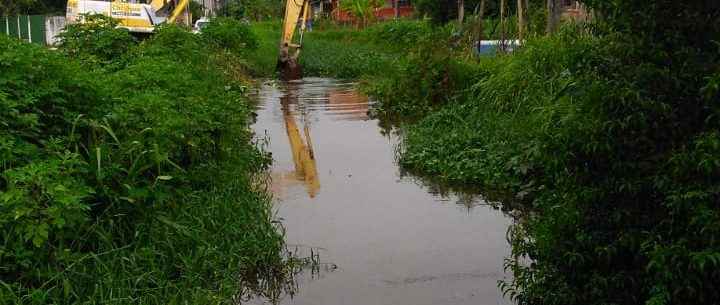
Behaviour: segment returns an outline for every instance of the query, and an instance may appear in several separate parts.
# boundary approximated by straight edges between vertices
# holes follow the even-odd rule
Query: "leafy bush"
[[[205,40],[227,50],[238,52],[252,51],[258,48],[258,39],[255,34],[251,29],[249,25],[238,20],[230,18],[214,18],[202,31],[202,35]]]
[[[332,76],[340,78],[355,78],[363,76],[380,74],[393,68],[394,56],[376,48],[361,43],[343,42],[334,41],[330,39],[311,37],[309,34],[303,47],[303,54],[300,59],[305,75],[326,76]],[[347,47],[349,43],[353,47]]]
[[[117,21],[109,17],[99,14],[92,15],[84,15],[84,23],[69,24],[59,36],[60,42],[58,49],[69,57],[78,59],[86,63],[97,66],[101,65],[110,68],[122,63],[121,57],[136,44],[135,38],[126,30],[117,28]]]
[[[204,39],[173,26],[161,28],[155,36],[139,44],[126,40],[125,30],[115,29],[112,23],[91,22],[72,26],[59,53],[0,36],[0,154],[0,224],[2,248],[0,252],[0,303],[29,304],[60,304],[117,302],[117,297],[145,304],[165,304],[175,302],[207,303],[214,298],[227,298],[235,293],[237,274],[244,270],[257,271],[279,265],[282,239],[271,223],[268,197],[250,186],[253,174],[264,169],[271,160],[252,145],[250,132],[246,129],[249,109],[243,94],[245,86],[222,69],[236,59],[213,48],[204,48]]]
[[[666,43],[680,46],[672,51],[657,48],[657,39],[645,41],[626,33],[609,32],[596,36],[585,35],[583,30],[567,28],[559,35],[530,42],[515,55],[499,59],[485,67],[486,75],[471,87],[473,94],[428,116],[408,131],[401,158],[404,166],[453,181],[480,184],[509,190],[532,211],[512,230],[513,256],[526,259],[509,259],[507,267],[514,272],[514,280],[502,287],[521,304],[645,304],[717,303],[720,298],[712,283],[720,281],[719,269],[720,247],[716,240],[720,216],[716,202],[720,202],[720,164],[718,160],[718,98],[714,84],[720,61],[717,51],[707,40],[683,40]]]
[[[382,75],[368,85],[366,91],[383,101],[378,112],[392,116],[398,115],[408,118],[416,118],[424,116],[432,110],[444,105],[465,94],[466,89],[479,79],[483,74],[477,65],[472,64],[458,57],[456,51],[452,48],[454,38],[448,33],[448,29],[436,29],[425,33],[421,29],[416,38],[406,38],[412,47],[405,50],[405,56],[398,66],[397,73]]]
[[[379,0],[350,0],[346,1],[340,2],[340,9],[349,12],[349,14],[355,17],[356,21],[365,26],[371,21],[375,19],[374,11],[383,5],[383,2]]]
[[[379,23],[368,28],[363,33],[371,41],[382,44],[398,46],[398,50],[406,50],[410,48],[414,48],[416,43],[431,33],[433,30],[427,22],[407,20],[396,20],[394,21]]]

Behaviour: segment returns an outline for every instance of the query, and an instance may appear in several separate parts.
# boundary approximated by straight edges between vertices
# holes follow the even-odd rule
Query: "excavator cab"
[[[310,16],[311,4],[310,0],[286,0],[285,14],[283,22],[283,31],[279,47],[280,51],[277,65],[277,69],[280,74],[281,79],[286,80],[302,79],[302,68],[299,63],[299,57],[302,46],[303,37],[306,29],[308,17]],[[297,43],[292,42],[297,30],[299,33],[299,38]]]

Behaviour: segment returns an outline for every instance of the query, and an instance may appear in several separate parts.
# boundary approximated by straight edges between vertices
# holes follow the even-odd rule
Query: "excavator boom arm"
[[[310,15],[310,8],[311,4],[310,0],[286,0],[285,15],[283,22],[283,30],[280,43],[280,54],[277,66],[281,73],[281,78],[288,80],[293,79],[301,78],[302,70],[298,62],[303,36],[308,18]],[[293,38],[299,22],[300,24],[300,38],[297,44],[293,43]],[[295,49],[294,54],[291,54],[291,48]]]
[[[180,0],[176,7],[175,7],[167,20],[167,23],[174,23],[177,18],[181,13],[185,12],[188,8],[189,2],[191,0]]]
[[[283,22],[283,30],[281,44],[285,45],[285,44],[289,45],[292,44],[292,40],[297,27],[299,21],[302,16],[304,21],[306,20],[309,12],[310,0],[286,0],[285,10],[285,14]],[[304,31],[305,27],[305,22],[303,22],[301,26],[301,31]]]

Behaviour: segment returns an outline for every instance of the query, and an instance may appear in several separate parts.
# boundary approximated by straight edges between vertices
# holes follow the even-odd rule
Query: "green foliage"
[[[73,26],[65,35],[59,53],[0,36],[0,170],[0,244],[0,303],[27,304],[122,303],[162,304],[175,303],[218,303],[236,294],[238,273],[245,272],[265,272],[280,265],[282,238],[270,221],[269,197],[252,187],[254,174],[264,169],[271,160],[252,145],[247,119],[250,112],[241,77],[226,69],[239,59],[219,48],[237,48],[240,37],[226,43],[221,36],[212,36],[217,46],[206,44],[206,36],[195,35],[174,26],[162,27],[153,37],[138,44],[128,36],[127,32],[101,20]]]
[[[194,25],[197,20],[204,16],[203,7],[201,3],[194,1],[190,1],[188,5],[188,9],[192,17],[191,23]]]
[[[388,46],[397,46],[398,51],[407,49],[414,46],[422,39],[428,35],[433,31],[430,24],[422,21],[402,20],[396,20],[394,21],[384,22],[376,24],[362,32],[363,35],[367,37],[367,39],[375,43]]]
[[[243,58],[247,59],[247,67],[254,76],[258,76],[265,77],[272,76],[275,70],[279,54],[279,44],[281,32],[281,21],[275,21],[271,22],[260,22],[252,24],[252,29],[258,39],[258,48],[254,51],[245,53]]]
[[[67,56],[95,66],[101,65],[105,67],[113,68],[113,64],[122,63],[121,57],[135,44],[135,39],[130,35],[129,31],[115,28],[117,24],[116,20],[100,14],[83,16],[85,23],[70,24],[66,28],[59,36],[60,42],[57,48]]]
[[[234,0],[225,2],[224,6],[220,9],[219,14],[226,17],[236,18],[237,19],[244,18],[256,21],[265,21],[275,19],[280,19],[283,17],[284,1],[280,0]]]
[[[453,1],[422,0],[419,0],[414,2],[415,7],[419,14],[429,17],[434,23],[439,24],[443,24],[447,22],[452,19],[451,12],[453,7],[458,5]]]
[[[349,12],[350,14],[356,18],[358,18],[362,25],[367,25],[371,21],[375,20],[374,10],[380,7],[384,4],[382,0],[348,0],[340,2],[340,8],[345,11]]]
[[[376,75],[389,71],[393,66],[394,61],[397,56],[388,53],[380,48],[362,43],[353,42],[352,38],[343,41],[339,41],[325,36],[326,33],[312,32],[306,38],[303,48],[303,55],[300,62],[303,67],[305,75],[328,76],[332,76],[340,78],[355,78],[363,76]]]
[[[420,16],[428,17],[434,25],[443,25],[452,20],[457,20],[458,16],[458,0],[418,0],[412,2]],[[485,17],[499,18],[500,12],[500,0],[484,0],[485,4]],[[466,17],[471,14],[478,13],[481,0],[463,0]],[[506,5],[509,13],[516,10],[516,2],[511,0],[507,0]],[[546,0],[529,0],[531,6],[535,6],[538,4],[543,5]]]
[[[716,47],[704,41],[687,40],[684,34],[663,42],[679,46],[668,50],[656,48],[658,41],[637,40],[635,34],[610,33],[600,36],[591,36],[578,29],[568,28],[553,37],[531,41],[518,53],[485,64],[468,96],[459,95],[453,102],[408,128],[401,156],[402,166],[451,181],[479,184],[513,191],[517,200],[533,210],[512,230],[513,254],[521,260],[508,260],[507,267],[514,272],[514,280],[502,287],[521,304],[648,304],[717,303],[720,298],[712,283],[720,282],[720,274],[716,266],[720,251],[716,229],[720,221],[717,204],[720,200],[720,164],[718,160],[718,99],[715,81],[720,64]],[[394,101],[385,98],[382,107],[416,110],[417,100]]]
[[[20,14],[41,14],[45,15],[56,14],[60,15],[64,14],[67,1],[61,0],[0,0],[0,16],[14,16]]]
[[[516,194],[515,200],[530,211],[510,232],[515,259],[508,259],[506,267],[514,273],[514,279],[500,286],[520,304],[712,304],[720,302],[714,283],[720,282],[720,245],[717,240],[720,217],[720,165],[719,76],[720,58],[716,41],[720,31],[717,3],[706,1],[686,2],[586,1],[600,15],[600,22],[584,29],[569,25],[553,37],[532,39],[514,55],[476,61],[463,60],[451,27],[437,28],[425,34],[392,36],[394,24],[373,32],[378,41],[387,38],[418,47],[409,49],[389,74],[373,74],[368,91],[380,99],[380,111],[388,115],[416,116],[423,119],[407,127],[399,161],[404,167],[452,182],[502,189]],[[363,44],[379,44],[372,38],[364,37]]]
[[[440,27],[429,30],[424,23],[417,23],[412,27],[402,26],[398,32],[388,26],[374,36],[378,39],[401,43],[396,47],[403,47],[405,56],[398,65],[398,73],[386,74],[377,78],[367,86],[366,91],[383,101],[379,111],[385,115],[395,116],[399,115],[406,118],[419,117],[438,107],[448,103],[459,95],[464,94],[464,90],[477,80],[479,74],[478,67],[458,57],[458,52],[453,46],[459,46],[456,42],[457,37],[452,34],[453,26]]]
[[[372,35],[368,35],[369,31],[375,31],[374,26],[362,31],[357,31],[347,28],[337,28],[320,31],[309,32],[305,34],[300,60],[305,76],[331,76],[341,78],[355,78],[385,74],[389,74],[395,68],[397,59],[402,56],[389,48],[385,43],[375,39]],[[278,42],[280,38],[280,23],[266,23],[254,24],[253,28],[259,35],[259,46],[258,50],[247,55],[250,68],[255,74],[265,76],[272,75],[276,66],[278,53]]]
[[[244,52],[254,50],[258,48],[258,39],[248,24],[231,18],[214,18],[202,31],[202,36],[209,42],[227,50],[235,52]]]

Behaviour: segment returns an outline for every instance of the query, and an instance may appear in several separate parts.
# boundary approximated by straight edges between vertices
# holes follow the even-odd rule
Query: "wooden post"
[[[486,4],[486,0],[481,0],[479,10],[479,12],[477,16],[478,20],[477,30],[477,34],[478,44],[479,42],[480,44],[484,37],[484,17]]]
[[[464,0],[459,0],[457,1],[458,9],[458,22],[460,27],[462,27],[464,20],[464,15],[465,11],[464,6]]]
[[[474,12],[475,16],[473,25],[472,26],[472,35],[476,43],[472,46],[476,49],[474,51],[479,53],[481,48],[484,34],[484,22],[485,4],[485,0],[481,0],[479,4],[475,8]]]
[[[400,16],[399,7],[399,0],[394,0],[394,19],[398,20]]]
[[[559,19],[559,6],[556,0],[547,0],[547,26],[546,31],[548,35],[553,33],[556,31]]]
[[[525,24],[525,13],[524,0],[518,0],[517,2],[517,6],[518,28],[518,39],[520,42],[524,40]]]
[[[501,0],[500,3],[500,41],[499,50],[503,52],[505,51],[506,31],[506,19],[505,21],[506,0]]]

